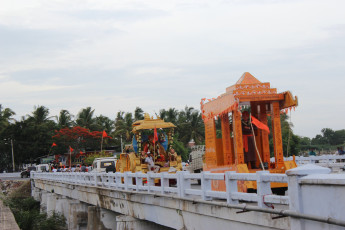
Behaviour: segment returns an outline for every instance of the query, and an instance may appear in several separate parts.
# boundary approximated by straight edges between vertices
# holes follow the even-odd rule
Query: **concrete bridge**
[[[204,172],[199,174],[191,174],[187,172],[179,172],[175,174],[159,173],[161,174],[123,173],[32,173],[32,196],[41,202],[42,211],[50,213],[54,211],[62,213],[66,217],[69,229],[195,229],[345,229],[345,218],[343,211],[345,204],[345,174],[330,174],[330,169],[312,165],[306,165],[290,170],[285,174],[271,174],[267,172],[258,172],[254,174],[242,174],[233,172],[219,173]],[[270,186],[270,182],[288,182],[288,195],[281,196],[273,195]],[[244,193],[238,192],[238,181],[257,181],[257,193]],[[212,191],[212,183],[225,180],[226,186],[226,192]],[[196,187],[191,183],[197,179],[201,179],[201,187]],[[154,183],[158,178],[161,182],[159,186]],[[172,180],[178,182],[174,186]]]

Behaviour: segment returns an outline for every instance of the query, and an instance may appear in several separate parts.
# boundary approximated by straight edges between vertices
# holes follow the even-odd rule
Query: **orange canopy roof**
[[[289,91],[277,94],[277,88],[270,88],[270,83],[262,83],[256,78],[248,72],[245,72],[236,83],[236,84],[227,88],[225,93],[219,96],[215,99],[207,102],[205,98],[201,100],[201,108],[203,116],[204,121],[213,118],[222,114],[228,113],[237,109],[240,102],[263,101],[270,101],[277,100],[282,102],[280,104],[282,109],[298,105],[297,97],[293,98],[291,93]]]

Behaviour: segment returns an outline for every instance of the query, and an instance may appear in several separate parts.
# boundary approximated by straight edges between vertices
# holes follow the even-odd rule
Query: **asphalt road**
[[[28,180],[31,178],[21,178],[20,173],[18,172],[16,173],[0,173],[0,180]]]

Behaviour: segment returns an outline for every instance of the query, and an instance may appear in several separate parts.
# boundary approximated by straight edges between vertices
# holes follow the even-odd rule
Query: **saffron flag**
[[[102,135],[103,138],[108,136],[106,132],[105,131],[104,129]]]
[[[73,148],[69,146],[70,152],[73,152],[75,150]]]
[[[54,142],[51,147],[57,146],[56,142],[55,144]]]
[[[251,116],[252,122],[254,125],[260,129],[267,131],[269,133],[270,133],[269,128],[268,126],[261,122],[253,116]]]
[[[153,144],[154,142],[155,144],[157,140],[158,141],[157,129],[155,127],[154,132]]]

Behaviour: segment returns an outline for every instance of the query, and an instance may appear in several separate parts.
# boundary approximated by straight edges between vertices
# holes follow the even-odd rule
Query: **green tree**
[[[125,113],[121,111],[117,113],[117,116],[115,120],[115,134],[114,132],[115,137],[119,138],[123,137],[125,141],[130,142],[131,142],[132,138],[132,135],[131,135],[133,120],[132,113]]]
[[[68,110],[61,110],[59,116],[56,116],[57,124],[58,128],[72,127],[74,125],[73,118],[73,114],[72,116]]]
[[[334,132],[333,139],[333,143],[336,145],[344,145],[345,143],[345,129],[341,129],[343,130],[337,130]]]
[[[99,116],[95,118],[95,122],[98,127],[97,127],[99,131],[103,131],[104,130],[109,134],[113,132],[115,127],[114,121],[107,117],[102,115]]]
[[[161,109],[159,112],[159,116],[162,120],[166,120],[167,114],[166,116],[167,112],[165,109]]]
[[[205,130],[203,121],[200,112],[192,107],[188,107],[186,106],[184,110],[180,111],[178,118],[177,127],[178,125],[178,131],[180,138],[180,139],[185,145],[192,139],[194,140],[196,144],[200,145],[204,142],[204,138]]]
[[[1,104],[0,105],[0,133],[7,127],[11,124],[10,123],[15,121],[15,119],[11,117],[16,114],[15,113],[15,112],[8,108],[4,108],[4,110]]]
[[[166,112],[166,121],[175,124],[177,123],[178,115],[179,114],[177,110],[174,108],[169,108]]]
[[[144,118],[144,112],[140,107],[136,107],[135,111],[134,112],[134,121],[141,120],[145,119]]]
[[[28,121],[31,123],[38,125],[43,124],[48,121],[51,117],[49,117],[49,109],[44,106],[35,106],[34,108],[34,112],[33,110],[32,115],[28,115]]]
[[[76,125],[81,127],[86,128],[92,131],[93,131],[97,130],[98,126],[94,117],[94,110],[90,107],[88,107],[83,109],[78,113],[76,121]]]

